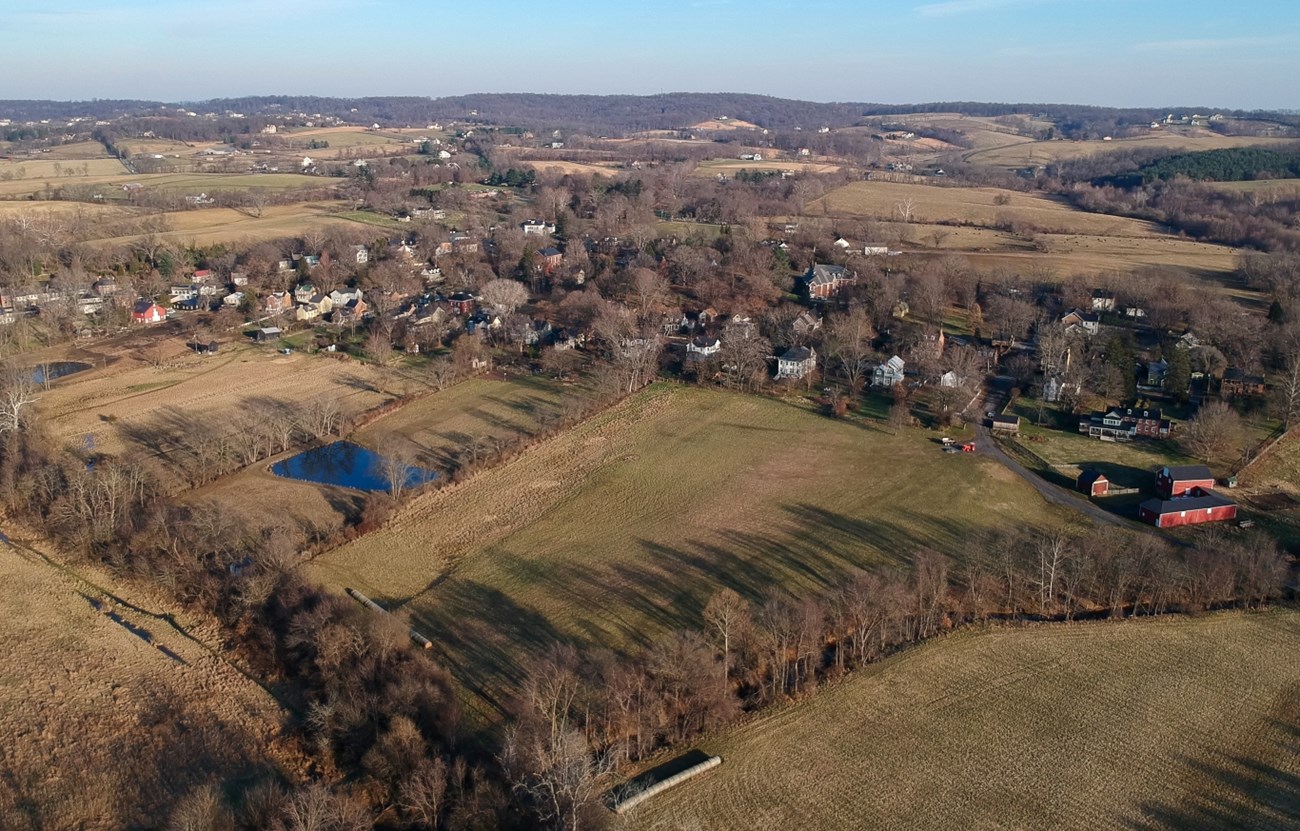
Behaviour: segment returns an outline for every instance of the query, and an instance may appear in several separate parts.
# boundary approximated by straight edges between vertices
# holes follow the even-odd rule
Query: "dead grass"
[[[530,159],[528,160],[519,160],[518,164],[529,166],[541,170],[554,170],[563,174],[576,175],[594,175],[612,177],[623,171],[615,165],[592,164],[560,160],[544,160]]]
[[[794,173],[812,173],[817,174],[839,172],[841,165],[821,162],[802,162],[791,160],[746,161],[737,159],[713,159],[701,163],[695,170],[694,174],[713,176],[732,173],[742,170],[757,171],[788,171]]]
[[[297,353],[285,357],[267,348],[228,342],[217,355],[202,358],[186,349],[183,338],[173,337],[151,342],[153,336],[143,336],[74,356],[98,368],[64,378],[42,395],[38,405],[42,418],[56,437],[73,444],[93,443],[94,448],[104,453],[151,452],[151,448],[141,445],[139,438],[160,422],[179,416],[211,430],[228,429],[254,399],[270,399],[298,406],[320,395],[335,398],[346,415],[353,416],[385,401],[390,397],[377,391],[379,382],[372,366]]]
[[[320,557],[311,569],[330,584],[356,587],[390,604],[402,604],[416,625],[439,645],[441,658],[482,702],[497,703],[516,679],[520,660],[559,638],[615,648],[644,644],[666,630],[695,625],[707,596],[724,585],[756,598],[776,584],[797,593],[819,589],[857,567],[905,566],[920,545],[954,552],[972,532],[995,524],[1055,522],[1061,517],[1021,481],[992,475],[1003,471],[991,460],[945,455],[922,434],[894,436],[868,426],[832,421],[779,401],[708,390],[655,386],[608,412],[459,487],[419,497],[383,529]]]
[[[0,545],[0,580],[5,587],[5,614],[0,617],[0,778],[0,827],[16,830],[34,828],[117,829],[127,827],[157,827],[180,795],[199,783],[247,773],[268,762],[283,714],[270,695],[214,654],[161,621],[115,604],[104,606],[105,595],[7,545]],[[133,600],[139,607],[157,610],[149,601]],[[105,586],[105,575],[96,575],[92,582]],[[113,610],[116,620],[95,607]]]
[[[156,238],[186,245],[209,245],[219,243],[247,243],[299,236],[308,231],[340,226],[354,227],[354,221],[336,213],[341,207],[338,203],[320,202],[302,202],[265,207],[259,216],[228,208],[210,208],[163,213],[171,230],[151,235]],[[97,239],[100,244],[126,244],[140,239],[142,235]]]
[[[63,180],[88,180],[93,177],[128,173],[120,161],[103,156],[97,158],[40,158],[29,160],[0,161],[0,183],[35,180],[39,183],[49,180],[54,180],[64,184]]]
[[[1102,153],[1139,148],[1145,149],[1154,148],[1177,152],[1292,143],[1290,139],[1237,136],[1223,136],[1209,132],[1192,134],[1162,130],[1152,130],[1150,135],[1109,141],[1074,141],[1062,140],[1021,142],[1009,146],[988,148],[969,153],[963,158],[970,163],[1014,168],[1048,164],[1061,161],[1088,157]]]
[[[630,814],[624,827],[638,831],[723,831],[758,828],[1059,829],[1133,828],[1160,829],[1282,828],[1292,826],[1300,806],[1296,724],[1300,717],[1300,663],[1277,658],[1300,649],[1300,613],[1290,609],[1266,613],[1051,626],[965,633],[925,645],[873,667],[801,705],[771,714],[700,745],[725,760],[720,768],[650,800]]]
[[[1043,231],[1061,233],[1149,238],[1160,235],[1154,224],[1138,220],[1079,211],[1063,201],[1033,193],[1023,193],[995,188],[947,187],[879,181],[865,181],[848,184],[829,193],[810,205],[809,213],[823,212],[833,215],[848,215],[883,220],[905,220],[910,209],[911,221],[923,223],[956,222],[990,229],[1016,222]]]

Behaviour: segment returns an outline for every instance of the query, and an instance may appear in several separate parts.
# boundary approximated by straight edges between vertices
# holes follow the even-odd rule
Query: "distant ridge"
[[[724,116],[775,130],[851,126],[866,118],[901,114],[951,112],[974,116],[1041,115],[1057,123],[1062,135],[1072,135],[1071,125],[1109,123],[1118,127],[1147,123],[1172,113],[1176,116],[1217,113],[1294,125],[1300,123],[1297,115],[1203,107],[1110,108],[1064,104],[968,102],[937,102],[895,105],[858,102],[821,103],[742,93],[674,93],[651,95],[568,95],[525,93],[484,93],[436,98],[418,97],[386,97],[254,96],[190,102],[162,102],[124,99],[74,102],[31,100],[0,101],[0,117],[20,122],[88,117],[105,121],[126,116],[178,115],[178,108],[199,113],[265,115],[296,112],[336,117],[355,123],[374,123],[391,126],[450,120],[503,123],[530,128],[581,130],[612,135],[645,130],[683,129]]]

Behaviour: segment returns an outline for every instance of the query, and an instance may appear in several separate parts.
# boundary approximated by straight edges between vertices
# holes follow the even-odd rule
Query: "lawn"
[[[827,419],[790,403],[705,389],[655,385],[605,413],[460,486],[419,497],[384,528],[322,556],[312,566],[318,576],[339,587],[352,586],[406,611],[460,681],[482,701],[498,704],[516,679],[520,661],[556,639],[620,649],[641,646],[667,631],[696,624],[709,594],[726,585],[754,599],[778,585],[796,593],[820,590],[859,568],[908,567],[911,553],[922,546],[957,553],[975,531],[1011,523],[1033,526],[1066,521],[1018,478],[989,459],[942,453],[932,437],[917,430],[897,436],[871,426]]]
[[[280,239],[302,235],[309,230],[318,230],[333,226],[355,227],[353,221],[335,213],[340,204],[327,202],[301,202],[266,207],[257,215],[231,208],[209,208],[164,213],[169,230],[153,235],[161,239],[184,245],[206,245],[220,243],[240,243]],[[137,236],[104,238],[97,243],[127,244],[141,237]]]
[[[934,641],[869,668],[801,705],[774,712],[700,744],[703,751],[723,758],[721,767],[653,798],[629,814],[623,827],[637,831],[745,831],[756,828],[843,829],[847,828],[966,829],[1163,829],[1294,828],[1300,815],[1300,755],[1295,724],[1300,723],[1300,662],[1278,659],[1300,650],[1300,612],[1282,609],[1267,614],[1222,613],[1198,618],[1177,617],[1118,623],[1065,624],[964,633]]]
[[[1286,144],[1289,139],[1242,136],[1223,136],[1206,131],[1193,135],[1161,129],[1151,131],[1148,135],[1104,141],[1099,140],[1083,141],[1058,140],[1025,142],[1002,147],[993,147],[966,154],[965,160],[974,164],[1016,168],[1089,157],[1102,153],[1140,149],[1160,149],[1173,153],[1238,147]]]
[[[1020,438],[1011,440],[1041,459],[1040,471],[1059,484],[1072,486],[1082,468],[1094,468],[1105,474],[1115,488],[1151,487],[1156,470],[1166,465],[1199,464],[1199,460],[1187,456],[1171,440],[1140,440],[1126,443],[1101,441],[1077,432],[1079,417],[1064,413],[1048,404],[1043,412],[1047,426],[1037,426],[1037,400],[1021,399],[1005,412],[1021,416]]]

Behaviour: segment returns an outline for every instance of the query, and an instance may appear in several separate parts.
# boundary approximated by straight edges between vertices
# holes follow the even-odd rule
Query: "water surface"
[[[346,487],[369,492],[388,492],[389,480],[383,456],[362,446],[346,441],[340,441],[302,452],[272,465],[271,470],[275,475],[309,482]],[[404,487],[414,487],[433,480],[437,474],[424,468],[412,467],[407,471]]]

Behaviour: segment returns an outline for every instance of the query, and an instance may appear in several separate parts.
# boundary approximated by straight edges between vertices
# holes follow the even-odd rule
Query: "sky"
[[[136,98],[175,101],[271,94],[444,96],[483,92],[587,93],[743,92],[819,101],[902,103],[954,100],[1300,110],[1300,0],[773,0],[464,0],[434,3],[423,0],[0,0],[0,99]]]

